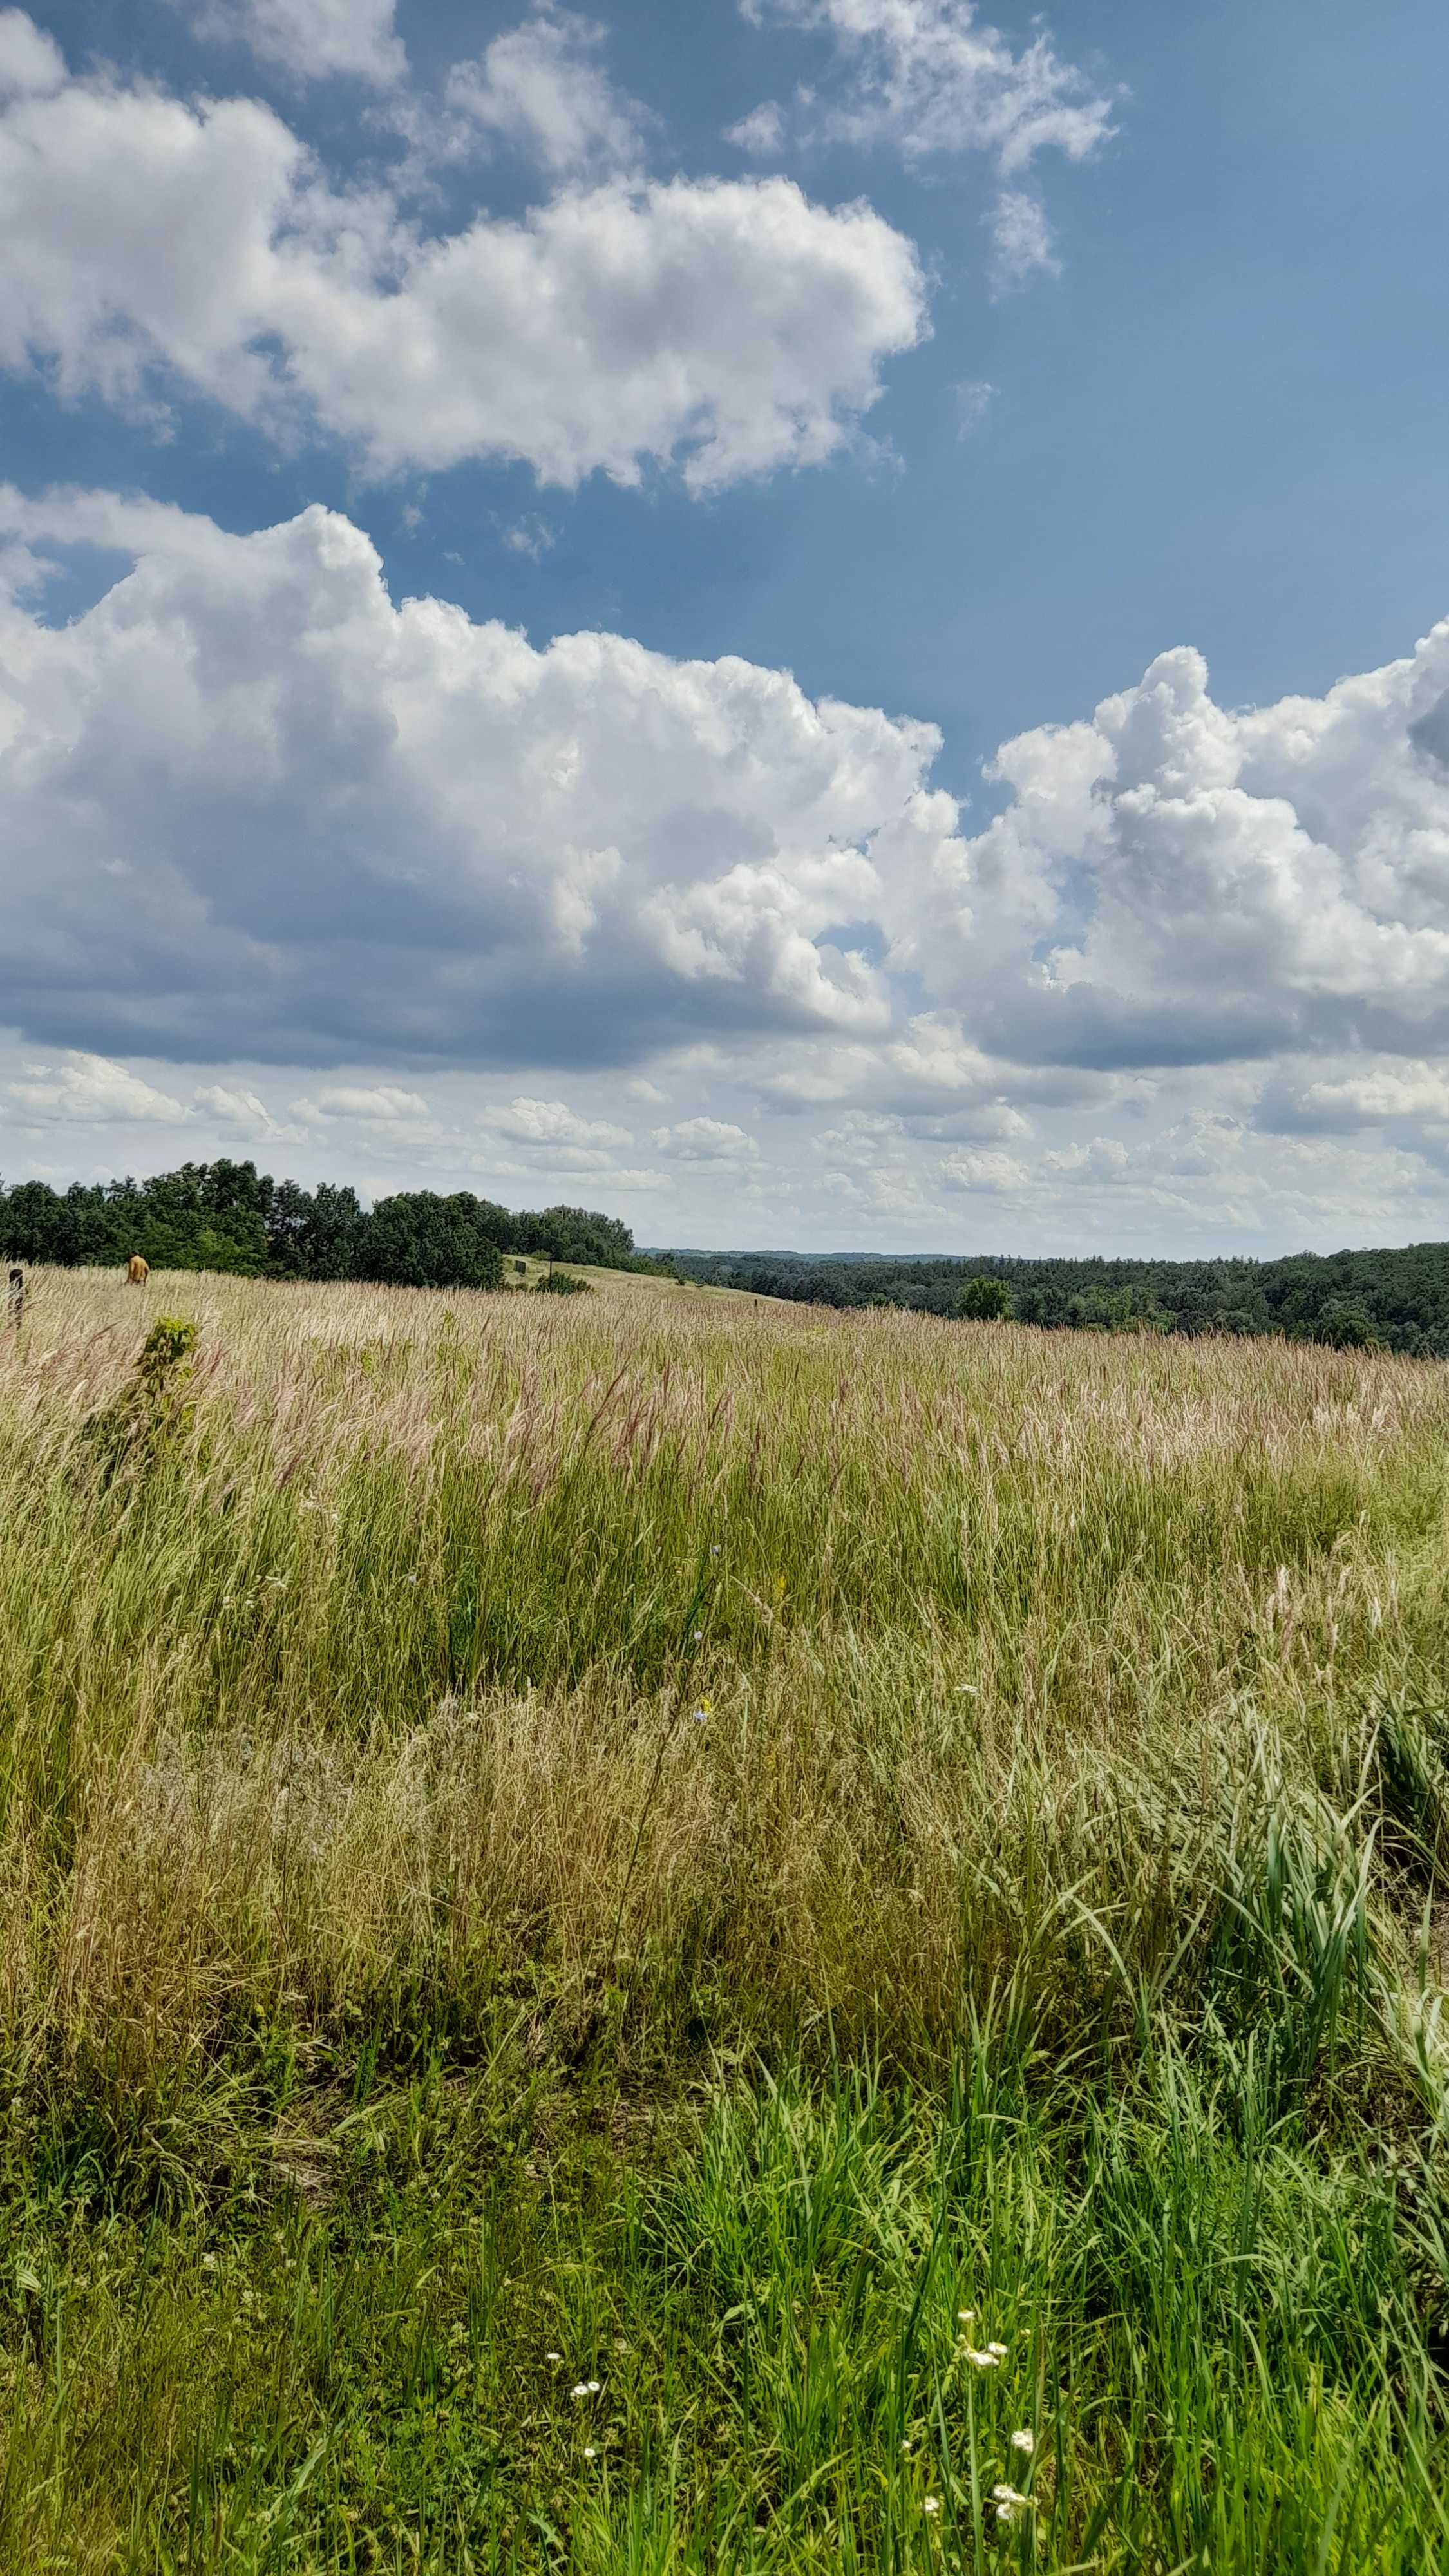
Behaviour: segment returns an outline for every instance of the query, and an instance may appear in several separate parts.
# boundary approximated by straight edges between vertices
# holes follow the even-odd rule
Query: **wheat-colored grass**
[[[1104,1982],[1157,1967],[1178,1945],[1182,1912],[1286,1800],[1351,1800],[1388,1706],[1436,1697],[1445,1654],[1444,1486],[1449,1380],[1439,1368],[1282,1346],[1113,1341],[893,1316],[651,1305],[629,1289],[590,1305],[163,1278],[141,1300],[109,1277],[44,1274],[0,1364],[6,1503],[0,1537],[0,1677],[11,1748],[0,1857],[7,1899],[0,2006],[14,2046],[62,2047],[129,2084],[209,2045],[237,2010],[335,2016],[390,1979],[442,1981],[462,1999],[526,1963],[562,2013],[592,2013],[601,1983],[624,1989],[636,2025],[679,1998],[681,1959],[749,2020],[873,2031],[906,2048],[947,2044],[966,1996],[1028,1971],[1071,2018],[1097,2013]],[[200,1326],[189,1427],[160,1464],[105,1488],[92,1473],[83,1430],[129,1380],[145,1318],[174,1309]]]

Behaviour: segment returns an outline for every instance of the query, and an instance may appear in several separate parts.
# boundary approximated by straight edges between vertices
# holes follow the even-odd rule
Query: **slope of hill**
[[[1064,1335],[732,1299],[611,1273],[577,1299],[48,1271],[0,1348],[0,1702],[5,1714],[0,2032],[0,2565],[53,2570],[660,2576],[660,2572],[1264,2569],[1407,2576],[1444,2565],[1449,2069],[1443,2022],[1449,1811],[1444,1481],[1449,1375],[1414,1361],[1292,1344]]]

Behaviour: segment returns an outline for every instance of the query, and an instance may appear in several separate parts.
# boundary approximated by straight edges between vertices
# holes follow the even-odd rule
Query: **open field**
[[[586,1281],[592,1289],[627,1303],[641,1299],[671,1302],[727,1304],[750,1307],[780,1305],[787,1301],[740,1289],[691,1280],[678,1281],[664,1276],[602,1268],[562,1259],[556,1266]],[[505,1288],[535,1287],[548,1274],[548,1260],[536,1255],[508,1254],[503,1262]]]
[[[144,1298],[99,1273],[36,1273],[24,1326],[1,1345],[0,2564],[59,2571],[760,2570],[1294,2571],[1296,2576],[1448,2570],[1449,2198],[1441,1976],[1449,1956],[1449,1377],[1440,1367],[1281,1344],[1106,1339],[614,1288],[576,1301],[154,1278]],[[165,1315],[197,1324],[196,1348],[137,1371],[143,1329]]]

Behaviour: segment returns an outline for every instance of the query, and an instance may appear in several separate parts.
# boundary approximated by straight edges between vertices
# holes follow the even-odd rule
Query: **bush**
[[[535,1293],[548,1293],[557,1295],[593,1294],[591,1283],[565,1271],[556,1270],[542,1277],[536,1284]]]

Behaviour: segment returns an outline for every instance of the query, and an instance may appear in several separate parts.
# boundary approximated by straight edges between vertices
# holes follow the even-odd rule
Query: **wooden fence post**
[[[25,1282],[23,1268],[17,1264],[9,1267],[8,1282],[7,1317],[10,1325],[18,1328],[22,1319],[25,1297]]]

